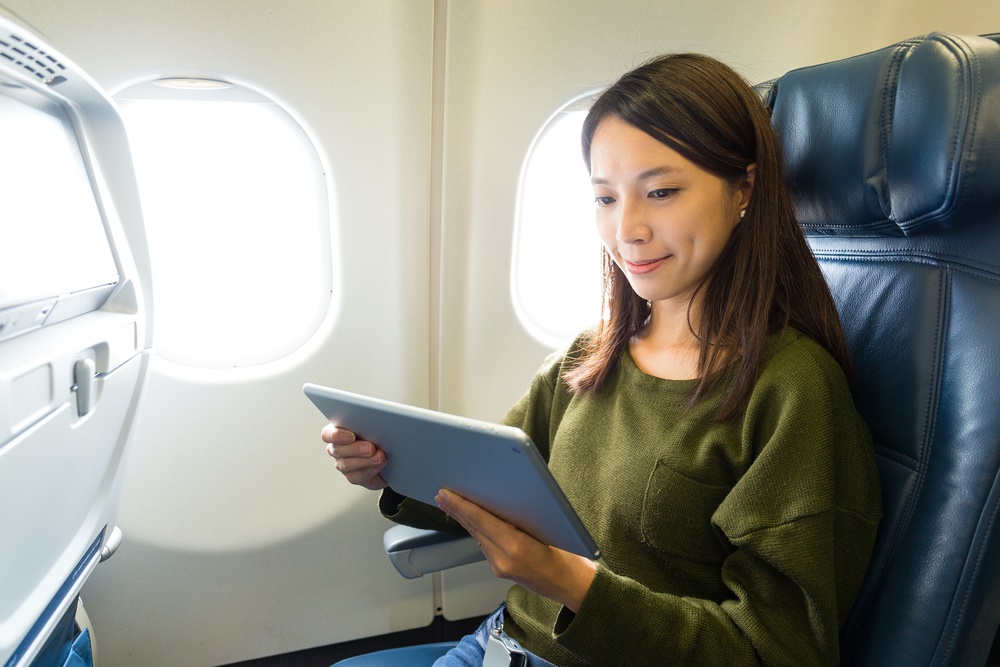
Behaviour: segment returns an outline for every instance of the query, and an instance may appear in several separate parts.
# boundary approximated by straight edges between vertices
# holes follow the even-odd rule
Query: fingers
[[[374,490],[385,488],[387,484],[380,474],[387,462],[385,454],[370,443],[360,443],[374,449],[374,454],[370,456],[342,456],[338,453],[333,454],[336,461],[336,469],[342,473],[350,483]]]
[[[588,559],[544,544],[486,510],[452,492],[441,490],[435,498],[440,508],[460,523],[479,544],[495,575],[514,582],[529,590],[562,604],[574,612],[578,611],[596,575],[596,564]]]
[[[352,484],[371,490],[380,490],[386,488],[388,485],[379,473],[385,464],[378,466],[372,466],[344,473],[345,478]]]
[[[357,440],[353,432],[328,424],[321,433],[322,440],[327,443],[327,453],[336,460],[336,468],[353,484],[375,490],[385,488],[387,484],[380,475],[387,462],[386,454],[372,443],[364,440]]]
[[[340,459],[355,457],[373,457],[381,453],[373,443],[363,440],[357,440],[355,434],[348,430],[337,427],[332,424],[327,424],[321,432],[321,439],[328,444],[326,449],[329,455],[335,458]]]
[[[472,502],[452,492],[442,489],[434,499],[443,511],[460,523],[476,541],[491,567],[495,576],[513,581],[523,585],[524,579],[521,573],[526,567],[531,568],[536,559],[533,555],[533,550],[546,548],[535,540],[515,527]]]
[[[475,521],[470,518],[469,514],[475,512],[475,506],[471,503],[460,496],[442,488],[435,497],[435,501],[443,511],[461,524],[467,531],[472,536],[481,544],[481,531]]]
[[[355,441],[356,437],[354,433],[348,430],[340,428],[329,422],[323,429],[321,433],[321,439],[330,444],[348,444]]]
[[[459,495],[443,489],[435,497],[435,501],[442,510],[461,524],[477,541],[484,552],[496,548],[497,542],[517,530],[513,526]]]

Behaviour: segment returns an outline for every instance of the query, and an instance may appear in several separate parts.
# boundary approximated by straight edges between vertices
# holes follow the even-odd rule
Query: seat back
[[[1000,312],[1000,47],[991,37],[966,37],[934,33],[849,59],[793,71],[761,88],[784,147],[788,180],[801,223],[837,302],[856,366],[856,401],[870,428],[876,445],[885,513],[867,578],[842,633],[843,663],[871,665],[925,665],[984,664],[1000,619]]]
[[[126,131],[114,102],[86,73],[0,5],[0,303],[0,663],[6,667],[47,664],[46,657],[69,652],[78,595],[93,570],[116,549],[122,535],[115,523],[149,374],[152,342],[151,264]]]

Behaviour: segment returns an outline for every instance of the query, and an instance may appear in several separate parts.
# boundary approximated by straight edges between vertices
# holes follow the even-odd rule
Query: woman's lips
[[[667,256],[658,259],[650,260],[641,260],[634,262],[623,259],[627,269],[632,275],[641,275],[649,273],[655,270],[671,256]]]

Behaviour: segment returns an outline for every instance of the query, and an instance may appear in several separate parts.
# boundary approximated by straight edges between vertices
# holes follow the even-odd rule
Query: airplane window
[[[280,104],[248,88],[205,79],[171,79],[134,85],[116,95],[129,135],[150,247],[153,276],[154,312],[157,354],[179,364],[204,368],[230,368],[263,364],[285,356],[303,345],[317,330],[336,298],[332,265],[330,197],[323,164],[312,141],[300,125]]]
[[[539,341],[554,348],[564,344],[583,329],[596,323],[600,315],[601,265],[601,245],[595,227],[593,190],[581,156],[580,133],[586,112],[593,100],[593,94],[588,94],[569,103],[551,117],[537,135],[527,155],[521,174],[516,215],[512,275],[512,294],[516,312],[526,330]]]

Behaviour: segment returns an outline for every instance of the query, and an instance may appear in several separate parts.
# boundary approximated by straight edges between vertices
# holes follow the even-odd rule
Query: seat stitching
[[[876,453],[879,457],[911,472],[918,473],[919,461],[909,455],[894,449],[879,444],[876,448]],[[901,458],[905,459],[906,462],[898,460]],[[914,464],[908,466],[908,462]]]
[[[858,249],[841,251],[829,250],[814,252],[816,259],[837,260],[852,259],[860,261],[909,263],[914,264],[918,263],[937,267],[944,270],[951,270],[959,273],[972,275],[993,281],[1000,281],[1000,273],[951,258],[944,258],[929,254],[923,254],[915,253],[902,255],[896,251],[883,251]]]

